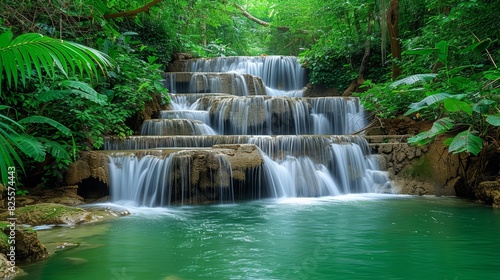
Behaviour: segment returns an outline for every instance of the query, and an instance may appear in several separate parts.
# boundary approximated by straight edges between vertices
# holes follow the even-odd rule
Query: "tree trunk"
[[[368,16],[368,22],[366,34],[365,50],[360,66],[358,73],[358,77],[352,81],[349,87],[344,91],[343,96],[349,96],[359,88],[365,81],[364,77],[367,71],[370,56],[371,52],[371,41],[373,21],[374,21],[373,16],[373,10],[371,7]]]
[[[387,24],[389,33],[389,37],[391,49],[392,58],[397,60],[401,60],[401,47],[399,39],[398,21],[399,13],[399,0],[390,0],[389,6],[387,12]],[[393,61],[392,66],[392,78],[395,79],[401,75],[402,70],[395,61]]]
[[[385,64],[386,54],[386,49],[387,29],[387,19],[385,13],[386,15],[386,0],[381,0],[380,22],[381,34],[381,62],[383,66]]]

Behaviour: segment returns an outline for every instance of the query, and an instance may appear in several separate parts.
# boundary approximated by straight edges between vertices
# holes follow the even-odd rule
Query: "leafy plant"
[[[99,74],[104,73],[112,64],[108,56],[94,49],[75,43],[55,39],[38,34],[30,33],[21,35],[13,39],[12,31],[8,30],[0,34],[0,98],[3,102],[16,104],[26,97],[21,94],[15,96],[12,92],[20,87],[27,88],[29,84],[33,83],[32,77],[37,76],[39,82],[44,82],[44,77],[57,78],[62,73],[65,77],[72,73],[95,80]],[[63,147],[54,141],[35,133],[30,129],[44,127],[39,124],[47,125],[64,136],[72,138],[72,131],[56,120],[41,115],[33,114],[16,121],[16,116],[19,112],[9,113],[0,115],[0,170],[2,182],[7,182],[8,178],[7,173],[8,167],[17,164],[24,172],[24,166],[18,151],[36,161],[44,161],[47,152],[57,158],[68,158],[67,153]],[[9,110],[14,111],[10,106],[2,105],[0,110]],[[74,86],[85,87],[82,83]]]
[[[497,68],[485,69],[480,65],[467,65],[453,68],[449,63],[449,46],[447,41],[441,41],[433,48],[409,50],[406,54],[429,55],[436,55],[436,63],[442,65],[437,78],[432,85],[440,90],[426,91],[426,97],[419,101],[411,104],[405,115],[410,115],[425,109],[434,108],[442,118],[434,122],[433,127],[428,131],[422,132],[408,139],[409,144],[424,145],[434,140],[436,136],[449,132],[451,132],[456,136],[446,139],[445,144],[449,145],[449,152],[454,153],[466,152],[477,156],[483,148],[483,142],[488,140],[488,134],[492,127],[500,126],[499,96],[500,88],[500,72]],[[484,52],[491,45],[491,40],[487,39],[476,43],[458,52],[461,53],[473,52],[478,53]],[[476,74],[476,69],[484,69]],[[491,64],[495,65],[493,59]]]
[[[59,72],[66,76],[70,73],[78,73],[82,77],[96,78],[108,68],[113,66],[108,56],[103,53],[91,48],[72,42],[54,39],[40,34],[32,33],[23,34],[13,39],[13,33],[9,30],[0,35],[0,97],[2,97],[2,84],[5,79],[8,87],[13,85],[16,89],[20,82],[25,88],[27,81],[36,71],[37,77],[41,82],[44,76],[55,77]]]
[[[425,90],[428,85],[438,74],[417,74],[392,82],[380,84],[376,84],[369,80],[364,83],[362,87],[366,90],[365,91],[354,93],[354,96],[358,96],[364,108],[382,119],[389,118],[393,118],[406,112],[408,106],[422,99],[425,95]],[[429,110],[420,110],[419,118],[427,118],[433,115]]]

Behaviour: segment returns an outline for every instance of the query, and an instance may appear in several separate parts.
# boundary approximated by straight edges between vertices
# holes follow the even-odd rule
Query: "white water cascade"
[[[144,121],[140,135],[119,139],[107,139],[105,146],[110,155],[110,188],[112,201],[129,201],[139,206],[161,206],[191,204],[206,201],[225,203],[237,200],[267,198],[332,196],[350,193],[380,192],[387,191],[389,184],[385,172],[378,170],[376,161],[370,154],[370,148],[364,137],[349,135],[362,129],[368,124],[358,98],[329,97],[313,98],[303,96],[302,89],[307,81],[307,75],[294,57],[271,56],[267,57],[236,57],[193,60],[186,63],[186,72],[167,73],[165,83],[172,95],[171,110],[161,112],[158,119]],[[244,171],[235,168],[227,158],[235,152],[227,151],[224,147],[240,147],[234,145],[251,145],[257,148],[263,163]],[[208,172],[202,173],[199,168],[205,168]]]

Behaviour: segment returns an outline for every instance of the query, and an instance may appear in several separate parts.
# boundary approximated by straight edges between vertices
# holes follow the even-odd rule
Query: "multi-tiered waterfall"
[[[357,98],[329,97],[311,98],[303,97],[303,88],[307,82],[307,74],[294,57],[270,56],[266,57],[236,57],[190,60],[186,62],[185,72],[166,73],[164,85],[168,88],[172,98],[171,110],[160,112],[159,119],[145,120],[140,135],[121,139],[107,139],[106,150],[116,150],[110,154],[110,172],[111,196],[114,201],[130,200],[139,205],[152,206],[198,203],[208,201],[231,202],[236,200],[264,198],[326,196],[350,193],[379,192],[387,186],[387,178],[384,172],[378,171],[376,161],[371,157],[368,144],[363,137],[349,135],[362,129],[366,124],[364,112]]]

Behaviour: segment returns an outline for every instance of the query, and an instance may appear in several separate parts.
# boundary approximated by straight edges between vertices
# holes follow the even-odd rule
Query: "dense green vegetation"
[[[416,119],[437,120],[432,129],[411,139],[412,144],[426,144],[445,131],[457,136],[448,140],[451,152],[465,152],[477,155],[485,148],[498,148],[497,128],[500,124],[498,102],[500,75],[497,66],[500,50],[498,21],[500,2],[496,0],[427,0],[423,1],[395,0],[362,1],[316,0],[183,0],[81,1],[6,0],[0,3],[0,168],[3,183],[8,181],[7,166],[15,165],[31,175],[20,181],[26,185],[37,185],[50,180],[50,185],[61,183],[63,172],[81,150],[102,148],[104,136],[113,135],[123,137],[136,132],[135,119],[139,118],[149,102],[169,102],[168,93],[160,86],[161,71],[166,70],[171,59],[181,52],[196,57],[240,55],[296,55],[310,71],[310,81],[360,96],[365,107],[383,119],[405,114]],[[34,39],[43,41],[41,45],[30,47]]]

